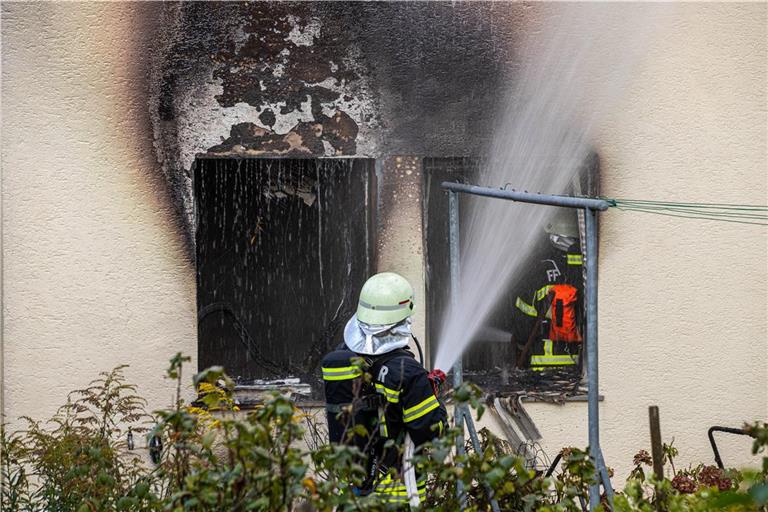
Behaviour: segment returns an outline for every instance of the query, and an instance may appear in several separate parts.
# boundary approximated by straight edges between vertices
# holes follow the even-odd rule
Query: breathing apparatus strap
[[[372,493],[382,476],[387,472],[387,468],[382,465],[383,449],[384,442],[388,435],[383,435],[380,428],[377,427],[375,435],[377,439],[371,443],[368,452],[368,474],[360,489],[367,494]],[[380,369],[390,361],[395,358],[401,356],[412,356],[412,354],[404,349],[396,349],[373,360],[366,358],[369,365],[368,372],[372,375],[374,382]],[[377,403],[375,408],[378,412],[379,421],[386,422],[385,411],[387,404],[386,398],[377,391],[365,398],[370,398]],[[400,442],[403,435],[402,431],[397,441]]]
[[[411,334],[411,338],[412,338],[417,348],[419,355],[419,362],[423,367],[424,365],[424,356],[423,352],[422,347],[419,341],[415,336],[415,335]]]
[[[348,407],[353,406],[354,412],[371,411],[377,411],[383,405],[384,396],[377,392],[371,391],[351,403],[327,403],[325,407],[328,412],[333,414],[337,414],[347,410]],[[374,358],[367,356],[364,358],[368,367],[366,371],[375,380],[382,366],[398,356],[412,356],[409,352],[403,349],[397,349],[390,352]]]

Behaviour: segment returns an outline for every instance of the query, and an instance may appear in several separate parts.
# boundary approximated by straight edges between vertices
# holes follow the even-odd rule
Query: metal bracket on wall
[[[511,411],[513,419],[530,441],[536,442],[541,440],[542,436],[540,432],[530,416],[523,406],[522,401],[522,396],[517,396],[516,398],[508,397],[502,400],[502,404],[506,406],[509,411]]]
[[[533,469],[536,461],[536,454],[533,445],[542,439],[542,437],[537,428],[525,410],[519,402],[519,396],[517,399],[496,397],[491,401],[490,409],[499,419],[502,430],[510,443],[514,448],[518,454],[524,457],[528,465]],[[518,407],[510,407],[509,403],[517,403]]]
[[[449,182],[444,182],[440,185],[449,192],[449,230],[451,289],[451,304],[456,310],[459,294],[459,229],[458,200],[456,196],[460,193],[528,203],[581,209],[584,213],[587,241],[585,254],[586,258],[587,334],[586,338],[588,394],[589,451],[591,459],[595,465],[595,482],[589,486],[589,508],[594,511],[600,504],[600,485],[602,485],[611,507],[613,503],[613,491],[600,445],[599,436],[598,386],[597,301],[597,212],[607,210],[611,205],[606,201],[594,198],[577,197],[537,194]],[[454,386],[460,385],[462,380],[462,363],[460,357],[454,368]],[[463,429],[461,413],[457,405],[457,426]],[[458,489],[459,495],[462,496],[463,489]]]

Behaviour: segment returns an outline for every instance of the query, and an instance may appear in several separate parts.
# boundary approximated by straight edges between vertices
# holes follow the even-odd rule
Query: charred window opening
[[[242,159],[206,157],[197,159],[195,167],[197,292],[198,308],[198,359],[200,368],[221,364],[244,387],[286,386],[300,395],[316,398],[318,390],[318,366],[323,355],[339,342],[345,321],[355,312],[357,293],[371,271],[374,243],[374,161],[367,159]]]
[[[507,284],[505,291],[463,357],[465,377],[490,391],[505,392],[522,392],[543,399],[556,399],[583,394],[582,378],[585,362],[582,356],[582,340],[585,327],[584,272],[581,241],[585,239],[583,216],[574,209],[552,208],[533,245],[524,249],[529,254]],[[439,187],[442,181],[478,182],[482,161],[470,158],[425,158],[423,170],[426,305],[426,336],[433,355],[440,344],[440,331],[444,313],[449,307],[448,195]],[[592,153],[573,182],[569,193],[579,195],[597,195],[598,158]],[[468,196],[460,194],[460,224],[467,225]],[[498,226],[498,236],[505,237],[504,226]]]

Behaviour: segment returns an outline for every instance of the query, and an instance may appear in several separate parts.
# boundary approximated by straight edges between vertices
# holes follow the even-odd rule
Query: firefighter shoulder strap
[[[341,412],[350,405],[354,405],[355,412],[373,411],[377,411],[382,402],[382,395],[377,392],[372,384],[366,383],[363,387],[361,395],[356,399],[354,404],[345,403],[337,404],[326,404],[326,411],[337,414]],[[401,356],[411,356],[409,352],[403,349],[397,349],[377,357],[374,359],[365,357],[368,367],[366,371],[375,380],[381,368],[394,358]]]

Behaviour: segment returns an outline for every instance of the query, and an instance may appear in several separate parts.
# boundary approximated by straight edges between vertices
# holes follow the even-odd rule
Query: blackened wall
[[[189,3],[156,5],[157,16],[162,19],[153,52],[151,109],[156,150],[191,247],[193,229],[191,167],[196,153],[297,156],[354,154],[376,157],[388,154],[440,155],[476,155],[489,139],[505,81],[504,70],[510,68],[516,21],[526,6],[490,3],[395,3],[373,2],[253,3]]]

